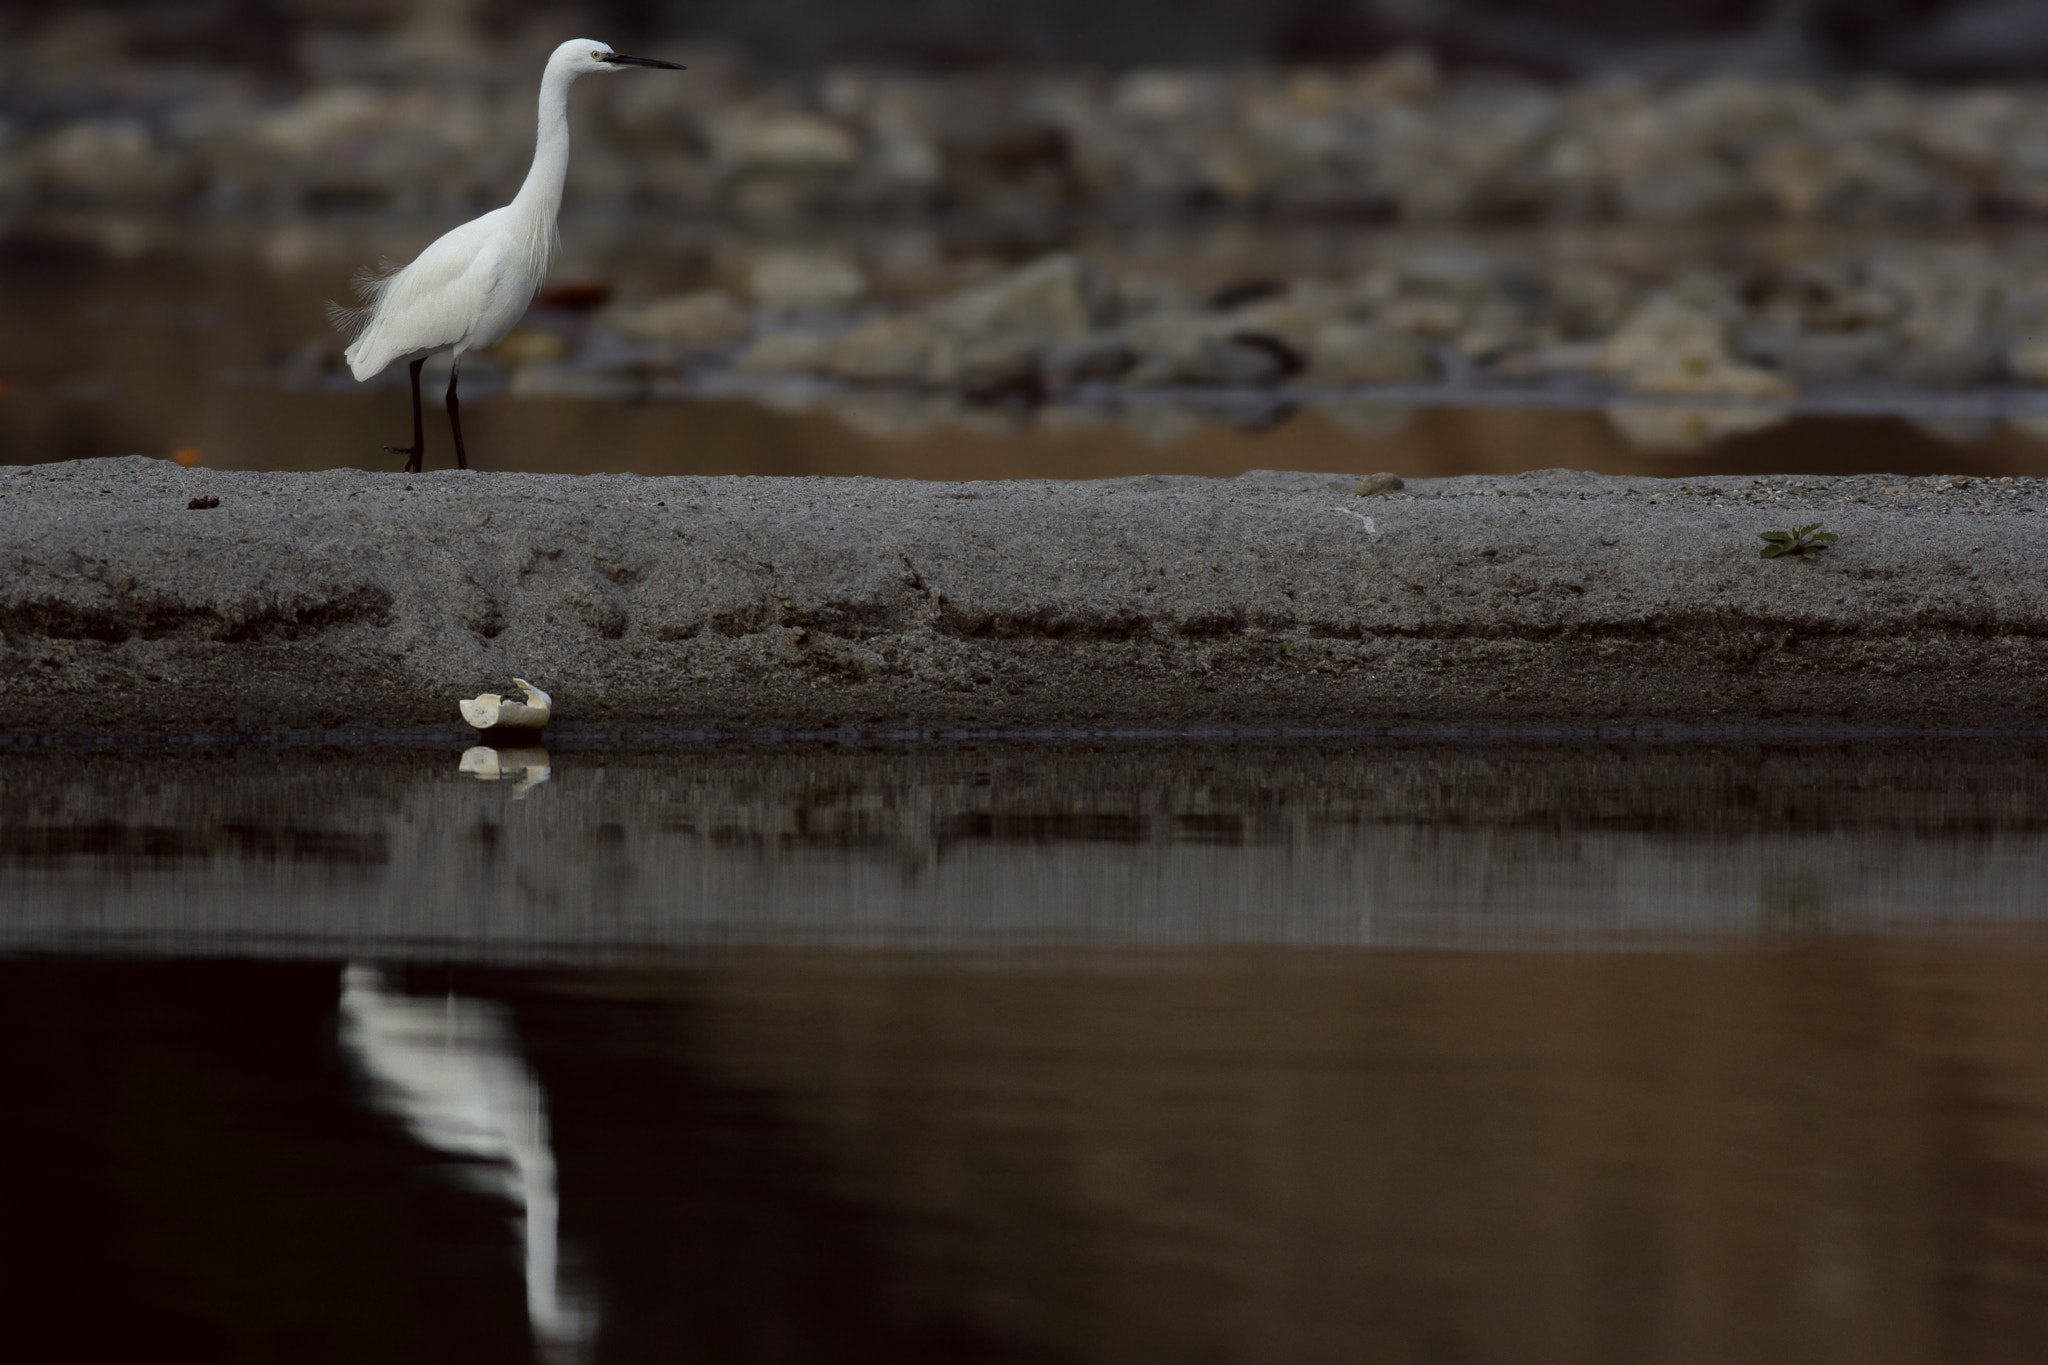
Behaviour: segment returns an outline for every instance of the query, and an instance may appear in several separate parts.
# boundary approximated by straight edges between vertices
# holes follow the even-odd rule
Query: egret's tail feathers
[[[352,277],[351,286],[361,304],[352,308],[330,300],[326,305],[327,314],[334,327],[351,341],[357,338],[373,319],[384,294],[407,266],[384,258],[374,267],[365,267]]]
[[[329,299],[325,305],[326,312],[335,330],[351,341],[366,327],[374,313],[374,304],[350,307]]]
[[[383,294],[398,275],[407,268],[407,263],[394,262],[388,258],[381,258],[376,266],[361,268],[351,279],[351,287],[365,304],[373,305]]]

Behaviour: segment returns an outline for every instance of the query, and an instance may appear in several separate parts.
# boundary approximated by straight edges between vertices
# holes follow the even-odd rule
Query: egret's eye
[[[603,54],[600,50],[592,50],[591,55],[594,60],[602,60]]]

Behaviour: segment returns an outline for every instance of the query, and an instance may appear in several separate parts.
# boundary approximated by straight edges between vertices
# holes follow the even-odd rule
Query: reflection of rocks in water
[[[1690,407],[1670,405],[1616,403],[1606,410],[1608,419],[1638,450],[1662,454],[1679,454],[1692,452],[1727,438],[1761,431],[1787,419],[1781,409],[1743,406]]]
[[[1131,405],[1122,415],[1125,426],[1147,443],[1157,446],[1168,445],[1192,435],[1206,424],[1206,414],[1185,404],[1158,402],[1145,402]]]
[[[1344,431],[1352,435],[1370,438],[1384,438],[1393,436],[1405,429],[1414,418],[1415,408],[1408,405],[1359,401],[1349,402],[1339,401],[1320,405],[1319,410]]]
[[[596,1312],[564,1284],[560,1267],[558,1190],[545,1099],[535,1078],[520,1059],[515,1037],[502,1007],[450,994],[442,1000],[416,998],[391,990],[374,969],[353,964],[344,971],[340,1006],[342,1043],[372,1083],[373,1103],[400,1121],[420,1144],[475,1162],[465,1171],[482,1188],[521,1207],[528,1312],[537,1342],[548,1361],[578,1361],[596,1338]]]
[[[951,414],[951,405],[941,401],[910,394],[880,392],[869,394],[852,394],[837,396],[825,405],[825,409],[846,426],[864,435],[895,439],[906,439],[927,435],[945,423]]]
[[[1987,439],[1995,433],[2000,424],[1996,415],[1988,413],[1947,415],[1937,414],[1917,415],[1909,419],[1914,427],[1939,440],[1953,444],[1969,444]]]

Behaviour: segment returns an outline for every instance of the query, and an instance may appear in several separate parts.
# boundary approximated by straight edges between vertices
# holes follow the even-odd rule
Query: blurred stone
[[[1399,490],[1404,487],[1404,481],[1397,475],[1390,473],[1377,473],[1360,480],[1353,493],[1358,496],[1375,496]]]
[[[254,130],[260,139],[280,151],[298,158],[312,158],[340,138],[373,134],[391,122],[393,100],[367,86],[341,85],[307,92],[299,100],[261,119]]]
[[[1782,377],[1724,356],[1716,358],[1688,356],[1676,359],[1667,366],[1644,369],[1629,375],[1629,389],[1641,394],[1756,398],[1791,398],[1797,390]]]
[[[1262,215],[1390,215],[1416,222],[1611,219],[1664,225],[1775,217],[1795,221],[1916,222],[2048,215],[2048,90],[2017,84],[1948,88],[1835,77],[1808,80],[1727,75],[1542,84],[1475,67],[1444,73],[1413,52],[1351,68],[1138,69],[1107,78],[1079,70],[922,76],[840,66],[809,76],[751,77],[734,58],[690,52],[688,79],[605,82],[578,123],[571,196],[686,205],[741,215],[836,215],[849,210],[1019,218],[1136,205],[1172,212],[1191,204],[1241,205]],[[127,177],[113,159],[52,151],[60,170],[29,183],[26,193],[166,201],[198,190],[212,201],[444,207],[511,192],[532,153],[532,86],[508,62],[525,40],[489,32],[456,47],[428,35],[462,30],[410,16],[402,32],[350,31],[324,23],[303,34],[291,53],[309,83],[287,104],[225,66],[141,59],[125,18],[53,15],[14,56],[12,110],[42,139],[102,137],[124,120],[141,125],[154,152]]]
[[[2031,385],[2048,385],[2048,336],[2029,338],[2013,346],[2006,354],[2007,367],[2016,379]]]
[[[1047,383],[1057,387],[1078,384],[1115,382],[1127,375],[1138,363],[1139,355],[1135,347],[1123,337],[1111,335],[1096,335],[1070,343],[1056,345],[1047,349],[1042,362]]]
[[[1309,363],[1296,381],[1307,387],[1340,387],[1378,385],[1427,384],[1437,379],[1437,368],[1427,349],[1413,340],[1375,325],[1335,322],[1323,325],[1316,333],[1309,352]]]
[[[1505,298],[1494,298],[1482,304],[1455,340],[1457,350],[1473,360],[1491,360],[1514,348],[1530,344],[1534,339],[1520,308]]]
[[[1897,358],[1898,342],[1884,331],[1814,332],[1793,328],[1754,327],[1740,333],[1736,347],[1744,358],[1764,363],[1781,372],[1801,379],[1835,381],[1873,376],[1884,372]]]
[[[866,275],[851,258],[840,252],[816,250],[777,250],[761,253],[748,268],[746,282],[749,295],[757,302],[771,308],[840,308],[859,300],[868,290]]]
[[[994,336],[968,339],[958,342],[951,356],[950,381],[965,397],[983,402],[1004,398],[1038,399],[1044,392],[1043,346],[1033,338],[1017,333],[1002,333]]]
[[[1466,248],[1433,247],[1407,256],[1398,266],[1397,275],[1402,291],[1408,295],[1455,299],[1471,305],[1495,296],[1504,275],[1500,264],[1491,254]]]
[[[1110,99],[1111,107],[1118,113],[1157,123],[1178,123],[1194,118],[1227,114],[1232,102],[1230,87],[1222,73],[1196,70],[1153,69],[1140,69],[1127,74],[1116,84]]]
[[[1666,293],[1659,293],[1638,307],[1599,349],[1599,367],[1619,377],[1630,377],[1646,370],[1660,370],[1693,362],[1713,362],[1726,354],[1726,330],[1717,318],[1682,304]]]
[[[830,119],[799,111],[739,109],[714,120],[709,133],[717,161],[732,170],[816,171],[845,169],[860,161],[860,144],[851,132]]]
[[[1124,381],[1134,387],[1212,386],[1243,387],[1276,384],[1301,371],[1303,359],[1279,338],[1264,333],[1227,331],[1228,320],[1200,315],[1170,315],[1147,320],[1128,330],[1126,335],[1141,357]]]
[[[1742,397],[1789,397],[1794,390],[1782,378],[1734,359],[1727,350],[1725,325],[1708,313],[1660,293],[1643,303],[1600,348],[1597,365],[1638,393]]]
[[[1695,264],[1682,264],[1666,285],[1664,292],[1676,303],[1727,324],[1740,320],[1745,312],[1745,306],[1726,276],[1710,268]]]
[[[1409,336],[1430,340],[1447,341],[1457,336],[1466,326],[1472,311],[1471,304],[1463,300],[1447,297],[1423,296],[1398,298],[1376,313],[1376,320],[1386,327]]]
[[[2004,363],[1999,350],[1990,337],[1973,333],[1915,339],[1909,343],[1890,367],[1888,378],[1911,386],[1935,388],[1966,387],[1989,382],[2000,375]]]
[[[1855,257],[1796,261],[1777,272],[1761,305],[1768,322],[1786,329],[1834,334],[1889,328],[1897,324],[1909,306],[1905,292],[1877,278]]]
[[[708,349],[734,345],[746,339],[752,331],[750,314],[737,300],[720,290],[705,290],[631,305],[616,306],[606,312],[603,319],[620,333],[632,339],[663,344],[682,351]]]
[[[1416,103],[1437,93],[1441,84],[1441,73],[1434,55],[1425,48],[1405,47],[1350,72],[1348,82],[1350,99],[1366,106]]]
[[[1149,274],[1122,277],[1117,283],[1116,297],[1121,317],[1128,323],[1157,316],[1193,313],[1202,306],[1194,290],[1181,282]]]
[[[938,302],[928,310],[932,319],[951,329],[970,335],[1010,333],[1047,341],[1072,342],[1088,336],[1101,312],[1101,287],[1092,269],[1077,257],[1064,253],[1043,258],[998,278]]]
[[[822,357],[821,368],[825,374],[859,383],[888,384],[949,384],[957,375],[954,339],[927,320],[916,316],[877,317],[860,325],[836,339]]]
[[[837,338],[829,333],[806,330],[773,330],[760,336],[733,361],[735,370],[745,373],[787,374],[813,374],[821,372]]]
[[[738,352],[737,367],[805,393],[836,388],[810,378],[947,387],[954,398],[1024,399],[1076,386],[1355,387],[1549,380],[1567,391],[1594,373],[1633,393],[1723,398],[1765,411],[1803,383],[1949,389],[2013,381],[2048,387],[2048,248],[2025,228],[1937,237],[1924,224],[2048,215],[2048,86],[1911,87],[1879,80],[1682,76],[1545,85],[1406,55],[1365,67],[910,74],[854,67],[769,79],[692,55],[689,79],[595,82],[578,117],[570,199],[672,209],[676,245],[727,287],[610,309],[578,340],[572,367],[686,382],[680,371]],[[458,220],[515,189],[533,151],[531,85],[493,59],[439,80],[374,34],[349,43],[308,42],[297,93],[197,64],[175,68],[133,55],[49,74],[25,59],[0,129],[0,199],[9,211],[115,253],[152,253],[179,232],[183,211],[250,213],[249,257],[282,274],[341,268],[336,241],[357,261],[417,251],[429,223]],[[1302,224],[1462,216],[1484,230],[1298,230]],[[1773,218],[1829,227],[1685,234],[1663,226]],[[524,369],[568,360],[551,336],[508,340]],[[997,273],[992,261],[1074,240],[1091,244]],[[1697,438],[1704,419],[1630,416],[1641,427]],[[53,22],[48,32],[120,34],[126,22]],[[757,239],[748,214],[810,215]],[[1590,221],[1535,233],[1490,227],[1548,219]],[[591,212],[571,240],[607,246]],[[374,212],[393,215],[358,238],[354,224]],[[1246,411],[1294,399],[1249,393]],[[1911,225],[1845,235],[1846,223]]]
[[[1314,345],[1318,334],[1342,312],[1342,298],[1333,290],[1318,290],[1307,281],[1278,296],[1231,310],[1227,315],[1230,331],[1264,334],[1279,338],[1298,353],[1307,354]]]
[[[190,185],[188,162],[177,150],[159,146],[147,125],[133,118],[108,118],[70,123],[57,129],[35,146],[30,156],[40,179],[61,198],[84,196],[103,201],[131,202],[179,192]]]
[[[1631,307],[1634,291],[1627,280],[1612,271],[1593,266],[1574,264],[1559,268],[1547,281],[1552,321],[1567,337],[1580,338],[1608,331],[1619,324]]]
[[[1945,188],[1927,169],[1886,146],[1817,127],[1809,133],[1784,137],[1771,144],[1753,161],[1752,172],[1786,217],[1852,219],[1931,216],[1950,206],[1943,201],[1955,200],[1953,208],[1962,208],[1959,191]]]
[[[559,335],[543,328],[521,326],[515,328],[491,349],[503,360],[516,367],[558,360],[567,353],[567,345]]]
[[[1625,217],[1637,221],[1656,223],[1692,222],[1729,216],[1744,206],[1745,180],[1711,152],[1701,151],[1654,164],[1624,178],[1619,185],[1619,203]]]

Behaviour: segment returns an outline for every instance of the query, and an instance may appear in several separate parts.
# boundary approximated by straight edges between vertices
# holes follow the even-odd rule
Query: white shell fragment
[[[515,799],[523,797],[533,788],[548,781],[551,774],[551,758],[545,748],[497,748],[479,744],[465,751],[459,762],[459,770],[482,781],[496,781],[506,778],[517,778],[512,794]]]
[[[537,730],[547,725],[551,712],[551,697],[522,678],[513,678],[514,683],[525,692],[525,702],[508,702],[498,694],[484,694],[458,702],[464,720],[478,730],[505,729]]]

